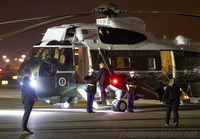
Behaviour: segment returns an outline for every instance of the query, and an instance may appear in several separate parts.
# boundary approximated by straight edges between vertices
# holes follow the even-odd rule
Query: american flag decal
[[[97,29],[84,29],[82,30],[83,38],[84,39],[95,40],[99,40],[98,39]]]

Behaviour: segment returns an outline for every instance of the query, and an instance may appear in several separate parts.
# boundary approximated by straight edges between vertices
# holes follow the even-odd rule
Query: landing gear
[[[125,112],[127,108],[127,105],[125,101],[123,100],[116,100],[118,99],[114,100],[112,103],[112,107],[110,108],[114,111]]]

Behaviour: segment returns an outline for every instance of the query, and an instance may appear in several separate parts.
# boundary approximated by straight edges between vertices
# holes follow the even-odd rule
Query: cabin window
[[[53,57],[58,59],[59,70],[71,71],[74,66],[73,65],[74,61],[73,63],[73,53],[72,48],[63,48],[59,50],[59,57]]]
[[[90,53],[91,51],[92,63],[92,68],[95,70],[99,70],[99,65],[100,63],[104,63],[101,55],[100,55],[98,50],[91,50]]]
[[[146,36],[140,33],[132,31],[121,29],[114,28],[110,28],[100,27],[98,31],[99,33],[100,40],[104,43],[109,44],[135,44],[146,40],[147,38]]]
[[[133,62],[132,65],[133,70],[144,71],[148,70],[148,58],[144,57],[133,57],[131,58]]]
[[[156,70],[156,59],[154,58],[148,58],[148,69],[151,70]]]
[[[129,57],[119,57],[117,58],[116,59],[116,68],[130,68],[131,66],[131,61]]]

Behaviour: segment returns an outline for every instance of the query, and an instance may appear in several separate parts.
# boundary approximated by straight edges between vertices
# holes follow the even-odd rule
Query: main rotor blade
[[[40,23],[30,26],[27,27],[16,31],[5,34],[0,36],[0,40],[1,40],[14,36],[27,32],[33,30],[37,28],[39,28],[43,26],[47,25],[60,21],[71,18],[76,17],[91,15],[93,13],[83,13],[81,14],[75,14],[65,15],[65,16],[54,19]]]
[[[125,11],[125,13],[129,12],[134,13],[146,13],[150,14],[148,13],[153,14],[165,14],[178,15],[185,16],[196,17],[200,17],[200,14],[185,13],[178,12],[174,12],[160,11]]]
[[[47,19],[52,18],[61,17],[66,16],[68,15],[58,15],[56,16],[46,16],[42,17],[30,18],[17,20],[9,21],[1,22],[0,25],[9,24],[14,23],[23,22],[35,20]]]

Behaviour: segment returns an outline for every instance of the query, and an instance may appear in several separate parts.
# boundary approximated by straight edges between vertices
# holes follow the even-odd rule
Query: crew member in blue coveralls
[[[127,106],[128,104],[127,111],[130,112],[134,112],[133,109],[133,105],[135,97],[135,90],[137,86],[136,83],[134,76],[134,71],[131,71],[130,74],[130,76],[126,78],[127,86],[127,91],[128,89],[127,96]]]
[[[22,104],[23,102],[25,112],[24,113],[22,123],[22,128],[23,132],[21,133],[26,134],[32,134],[34,133],[30,131],[27,127],[28,120],[34,104],[36,100],[37,101],[38,101],[37,94],[36,96],[35,89],[31,86],[31,82],[30,78],[32,74],[32,72],[30,68],[26,68],[24,71],[25,76],[23,80],[22,95]]]
[[[83,79],[87,81],[88,85],[86,92],[87,92],[87,112],[90,113],[95,113],[92,109],[93,102],[96,91],[96,78],[94,76],[94,70],[92,69],[90,70],[89,71],[89,75],[84,76]]]

